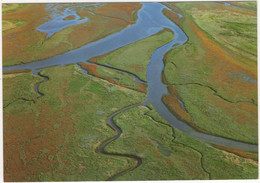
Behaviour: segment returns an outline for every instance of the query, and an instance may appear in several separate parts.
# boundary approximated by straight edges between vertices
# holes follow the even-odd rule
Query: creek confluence
[[[163,8],[168,8],[160,3],[142,3],[143,7],[138,13],[138,18],[135,24],[119,32],[113,34],[97,41],[93,42],[75,50],[54,57],[39,61],[20,65],[5,67],[2,69],[5,71],[20,69],[31,69],[34,74],[37,68],[42,68],[54,65],[65,66],[63,65],[74,63],[83,62],[93,57],[102,55],[124,46],[126,45],[150,36],[166,28],[171,29],[174,33],[174,40],[171,42],[157,49],[153,54],[150,60],[150,63],[147,69],[147,75],[148,91],[147,100],[142,104],[152,104],[157,112],[175,128],[180,130],[192,137],[204,142],[249,151],[258,151],[258,145],[249,144],[212,135],[202,133],[195,130],[186,123],[179,120],[172,114],[161,100],[163,96],[168,93],[167,88],[162,82],[161,75],[164,68],[163,58],[165,54],[177,44],[180,46],[184,44],[188,39],[185,33],[175,24],[166,17],[162,12]]]

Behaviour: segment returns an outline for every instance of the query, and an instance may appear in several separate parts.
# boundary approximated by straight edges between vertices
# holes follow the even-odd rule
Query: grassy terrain
[[[39,82],[43,81],[43,79],[35,76],[30,73],[21,73],[19,74],[7,74],[3,75],[3,91],[4,95],[3,104],[4,107],[18,100],[28,101],[32,101],[36,100],[39,96],[34,90],[34,85]]]
[[[139,77],[141,80],[146,81],[146,77],[147,73],[146,70],[148,65],[150,61],[149,60],[155,50],[160,47],[171,41],[173,39],[173,35],[171,31],[167,30],[164,30],[154,35],[149,37],[133,43],[116,50],[111,52],[110,54],[106,54],[105,56],[97,57],[93,59],[90,60],[90,62],[96,62],[100,64],[106,65],[108,64],[112,67],[132,73]]]
[[[109,82],[120,86],[123,87],[146,93],[147,84],[137,82],[133,77],[126,73],[112,69],[108,68],[105,68],[94,65],[83,63],[79,63],[79,64],[83,69],[87,70],[88,74],[107,80]]]
[[[206,3],[176,3],[175,5],[182,11],[185,18],[182,27],[190,40],[182,46],[171,51],[167,55],[164,60],[165,64],[164,75],[168,84],[175,89],[178,97],[184,104],[186,112],[185,115],[189,114],[191,118],[188,122],[192,125],[205,132],[255,144],[258,142],[257,127],[257,100],[256,65],[248,58],[242,58],[237,55],[235,56],[226,51],[225,43],[221,44],[213,38],[210,32],[205,31],[194,22],[194,17],[190,14],[192,9],[198,9],[194,16],[201,14],[200,21],[207,21],[207,13],[214,12],[222,10],[225,13],[210,16],[212,19],[233,20],[235,15],[232,8],[228,14],[219,3],[210,2]],[[218,24],[207,24],[213,30],[215,25],[215,32],[218,31]],[[173,112],[177,113],[176,108],[170,107]],[[226,35],[226,40],[233,39]],[[231,28],[225,27],[230,31],[235,31]],[[254,16],[250,21],[256,20]],[[246,35],[240,35],[240,39]],[[250,44],[256,46],[252,41]],[[221,24],[226,24],[223,20]],[[241,14],[242,18],[245,15]]]
[[[13,12],[27,5],[25,4],[12,3],[10,4],[2,4],[2,13],[4,14]]]
[[[257,58],[257,46],[256,48],[257,40],[257,18],[256,13],[251,13],[244,10],[243,11],[239,9],[228,6],[223,5],[216,8],[211,8],[199,9],[199,7],[193,7],[187,10],[188,14],[192,16],[197,25],[206,32],[214,39],[233,53],[242,57],[244,57],[253,61],[256,62]],[[253,3],[257,2],[250,2]]]
[[[4,159],[5,181],[61,181],[104,180],[117,173],[132,166],[134,162],[127,158],[119,157],[106,156],[95,153],[95,150],[101,142],[113,136],[114,132],[105,124],[106,117],[112,113],[126,106],[140,102],[145,100],[145,95],[141,93],[114,85],[103,80],[86,75],[75,64],[58,68],[51,68],[44,70],[41,74],[48,76],[50,80],[39,85],[39,91],[45,95],[35,101],[36,103],[31,102],[17,101],[4,108],[4,119],[3,123],[4,137]],[[24,97],[31,98],[37,93],[29,94],[33,91],[33,87],[40,79],[26,72],[25,74],[18,74],[14,77],[8,77],[8,82],[4,81],[7,85],[17,82],[23,84],[24,78],[28,78],[26,81],[26,87],[21,88],[7,87],[5,84],[4,95],[4,99]],[[23,93],[33,95],[31,96],[23,96]]]
[[[258,173],[257,162],[252,160],[243,158],[230,153],[213,148],[213,147],[191,138],[178,130],[174,128],[174,134],[172,137],[172,130],[164,120],[158,115],[154,109],[150,109],[144,106],[135,107],[121,113],[114,117],[115,123],[121,128],[123,132],[120,138],[108,145],[105,150],[109,152],[115,152],[132,154],[142,158],[142,164],[134,170],[116,179],[121,181],[132,180],[161,180],[200,179],[250,179],[257,178]]]
[[[255,9],[256,11],[257,7],[257,1],[242,1],[238,2],[240,1],[236,1],[234,2],[229,2],[230,4],[246,8]]]
[[[91,6],[84,8],[84,10],[79,9],[78,13],[82,18],[86,17],[90,18],[87,22],[80,24],[68,27],[56,33],[48,39],[46,39],[46,34],[35,30],[38,26],[46,22],[46,17],[50,18],[46,9],[46,4],[34,4],[27,4],[17,8],[15,3],[12,7],[12,11],[9,11],[11,7],[7,4],[3,4],[3,60],[3,66],[25,63],[43,59],[67,52],[67,51],[78,48],[86,44],[102,38],[116,32],[121,30],[134,22],[136,13],[141,7],[140,3],[114,3],[102,4],[97,7]],[[90,14],[89,10],[98,12],[103,12],[103,16]],[[110,14],[114,12],[111,9],[111,8],[119,6],[121,6],[111,18]],[[106,9],[102,8],[102,6],[106,6],[111,7]],[[65,9],[69,4],[63,4]],[[121,19],[120,14],[123,14],[124,19]],[[72,6],[77,6],[80,4],[73,4]],[[129,21],[125,21],[126,17],[127,17]]]

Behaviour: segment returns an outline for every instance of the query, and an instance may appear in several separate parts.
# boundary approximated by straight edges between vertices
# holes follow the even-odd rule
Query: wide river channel
[[[34,74],[38,75],[39,70],[38,69],[56,65],[59,67],[63,66],[67,64],[82,62],[88,63],[86,60],[96,56],[102,55],[131,43],[150,36],[166,28],[171,29],[174,33],[174,40],[171,42],[157,49],[153,54],[150,60],[150,63],[147,69],[147,77],[148,91],[147,100],[142,104],[152,104],[157,112],[174,127],[182,131],[192,137],[204,142],[214,144],[250,151],[258,151],[258,146],[256,145],[244,143],[224,138],[202,133],[195,130],[187,124],[177,119],[168,109],[161,100],[163,95],[167,94],[167,87],[162,83],[161,74],[164,68],[163,59],[164,55],[171,49],[174,49],[175,45],[182,46],[188,39],[186,34],[175,24],[162,14],[162,10],[167,7],[159,3],[142,3],[143,7],[138,13],[138,18],[135,24],[119,32],[113,34],[95,42],[90,43],[75,50],[68,52],[67,53],[43,60],[26,64],[4,67],[3,71],[22,69],[31,69]]]

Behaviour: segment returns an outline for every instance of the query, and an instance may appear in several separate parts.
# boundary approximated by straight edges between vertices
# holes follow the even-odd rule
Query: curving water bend
[[[161,100],[162,96],[167,93],[167,87],[162,83],[161,74],[164,68],[163,59],[164,55],[176,44],[179,46],[183,45],[188,39],[184,32],[175,24],[163,15],[162,10],[167,7],[159,3],[142,3],[143,7],[138,13],[137,23],[119,32],[113,34],[102,39],[84,46],[75,50],[47,59],[31,63],[20,65],[7,67],[3,67],[3,71],[19,69],[31,69],[35,74],[35,70],[39,68],[48,67],[53,65],[57,65],[61,66],[72,63],[83,62],[93,57],[105,54],[116,49],[154,34],[165,28],[171,29],[174,33],[174,40],[171,42],[161,47],[154,52],[150,60],[151,61],[147,69],[148,92],[147,99],[143,104],[151,103],[157,112],[175,128],[177,128],[192,137],[204,142],[250,151],[257,151],[259,146],[240,142],[202,133],[194,130],[187,124],[177,119],[168,109]],[[117,114],[123,111],[122,109]],[[118,133],[118,131],[114,128]]]

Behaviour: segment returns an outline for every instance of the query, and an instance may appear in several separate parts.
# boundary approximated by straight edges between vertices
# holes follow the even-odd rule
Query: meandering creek
[[[177,44],[180,46],[184,44],[188,39],[185,33],[176,25],[163,15],[162,10],[165,6],[160,3],[142,3],[143,5],[142,9],[138,12],[138,18],[136,24],[133,25],[119,32],[113,34],[95,42],[93,42],[75,50],[68,52],[67,53],[43,60],[35,62],[13,66],[5,67],[2,69],[5,71],[20,69],[31,69],[33,73],[39,76],[39,68],[43,69],[46,67],[57,65],[56,67],[60,67],[68,64],[82,62],[89,63],[85,61],[96,56],[102,55],[131,43],[150,36],[165,28],[171,29],[174,33],[174,40],[171,42],[157,49],[153,54],[150,60],[151,61],[147,69],[147,79],[148,89],[147,100],[142,103],[143,105],[152,104],[157,112],[175,128],[180,130],[192,137],[204,142],[214,144],[250,151],[258,151],[258,146],[211,135],[206,134],[196,131],[187,124],[177,119],[168,109],[161,100],[163,95],[168,93],[166,86],[162,83],[161,74],[164,68],[163,59],[164,55]],[[129,106],[109,116],[106,123],[112,128],[117,131],[117,135],[102,144],[96,151],[104,153],[104,148],[108,143],[118,138],[121,133],[120,129],[113,123],[112,117],[125,110],[141,104],[136,104],[137,105]],[[140,164],[138,157],[134,157],[130,155],[128,157],[134,159]],[[39,93],[37,84],[35,90]],[[44,81],[48,81],[46,77]]]

